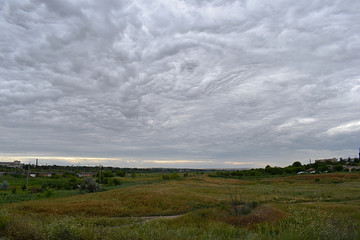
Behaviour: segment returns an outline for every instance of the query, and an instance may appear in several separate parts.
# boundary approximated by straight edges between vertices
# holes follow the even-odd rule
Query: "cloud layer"
[[[229,0],[209,1],[59,1],[24,0],[20,1],[4,1],[0,8],[0,152],[4,158],[35,156],[57,163],[62,156],[82,159],[80,163],[87,164],[97,159],[119,166],[221,167],[260,166],[266,163],[285,165],[311,158],[353,156],[359,144],[360,100],[360,24],[359,3],[338,1],[308,1],[296,2],[288,0],[270,1],[233,1]]]

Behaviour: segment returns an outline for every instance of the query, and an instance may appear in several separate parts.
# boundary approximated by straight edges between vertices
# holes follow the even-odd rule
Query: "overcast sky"
[[[340,157],[353,157],[357,154],[360,140],[360,1],[290,0],[261,1],[257,0],[162,0],[98,1],[0,0],[0,160],[7,161],[18,159],[27,163],[38,158],[40,164],[107,165],[126,167],[168,167],[221,168],[264,167],[268,165],[285,166],[297,161],[307,163],[310,159]]]

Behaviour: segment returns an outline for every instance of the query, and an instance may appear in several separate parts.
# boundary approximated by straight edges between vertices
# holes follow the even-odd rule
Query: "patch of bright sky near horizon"
[[[27,162],[39,158],[41,164],[100,164],[129,167],[192,167],[196,168],[263,167],[268,164],[281,166],[288,165],[295,161],[307,162],[311,158],[354,157],[360,144],[360,1],[290,0],[259,1],[227,0],[88,1],[1,0],[0,6],[0,157],[2,161],[18,159]]]

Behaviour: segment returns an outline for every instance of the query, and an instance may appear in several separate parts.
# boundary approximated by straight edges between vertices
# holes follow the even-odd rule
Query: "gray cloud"
[[[282,0],[269,2],[255,1],[118,1],[51,1],[30,0],[26,1],[4,1],[0,9],[0,142],[2,158],[22,158],[38,156],[54,162],[67,161],[65,157],[80,157],[84,164],[102,161],[114,165],[190,167],[232,167],[261,166],[266,163],[285,165],[297,160],[304,161],[311,158],[353,155],[358,147],[360,88],[360,72],[358,68],[360,31],[359,3],[313,1],[297,2]]]

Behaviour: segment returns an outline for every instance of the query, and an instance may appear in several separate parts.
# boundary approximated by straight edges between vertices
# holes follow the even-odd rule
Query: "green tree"
[[[125,172],[121,170],[119,170],[116,174],[121,177],[125,177]]]
[[[108,170],[104,172],[103,175],[105,178],[112,177],[114,176],[111,170]]]
[[[314,164],[314,168],[318,171],[324,171],[328,170],[328,167],[326,163],[322,162],[319,162]]]
[[[107,178],[107,185],[110,186],[114,186],[113,178]]]
[[[336,171],[342,171],[343,169],[343,165],[339,164],[337,165],[336,165],[332,168]]]
[[[294,167],[302,167],[302,165],[299,161],[295,161],[292,165]]]

